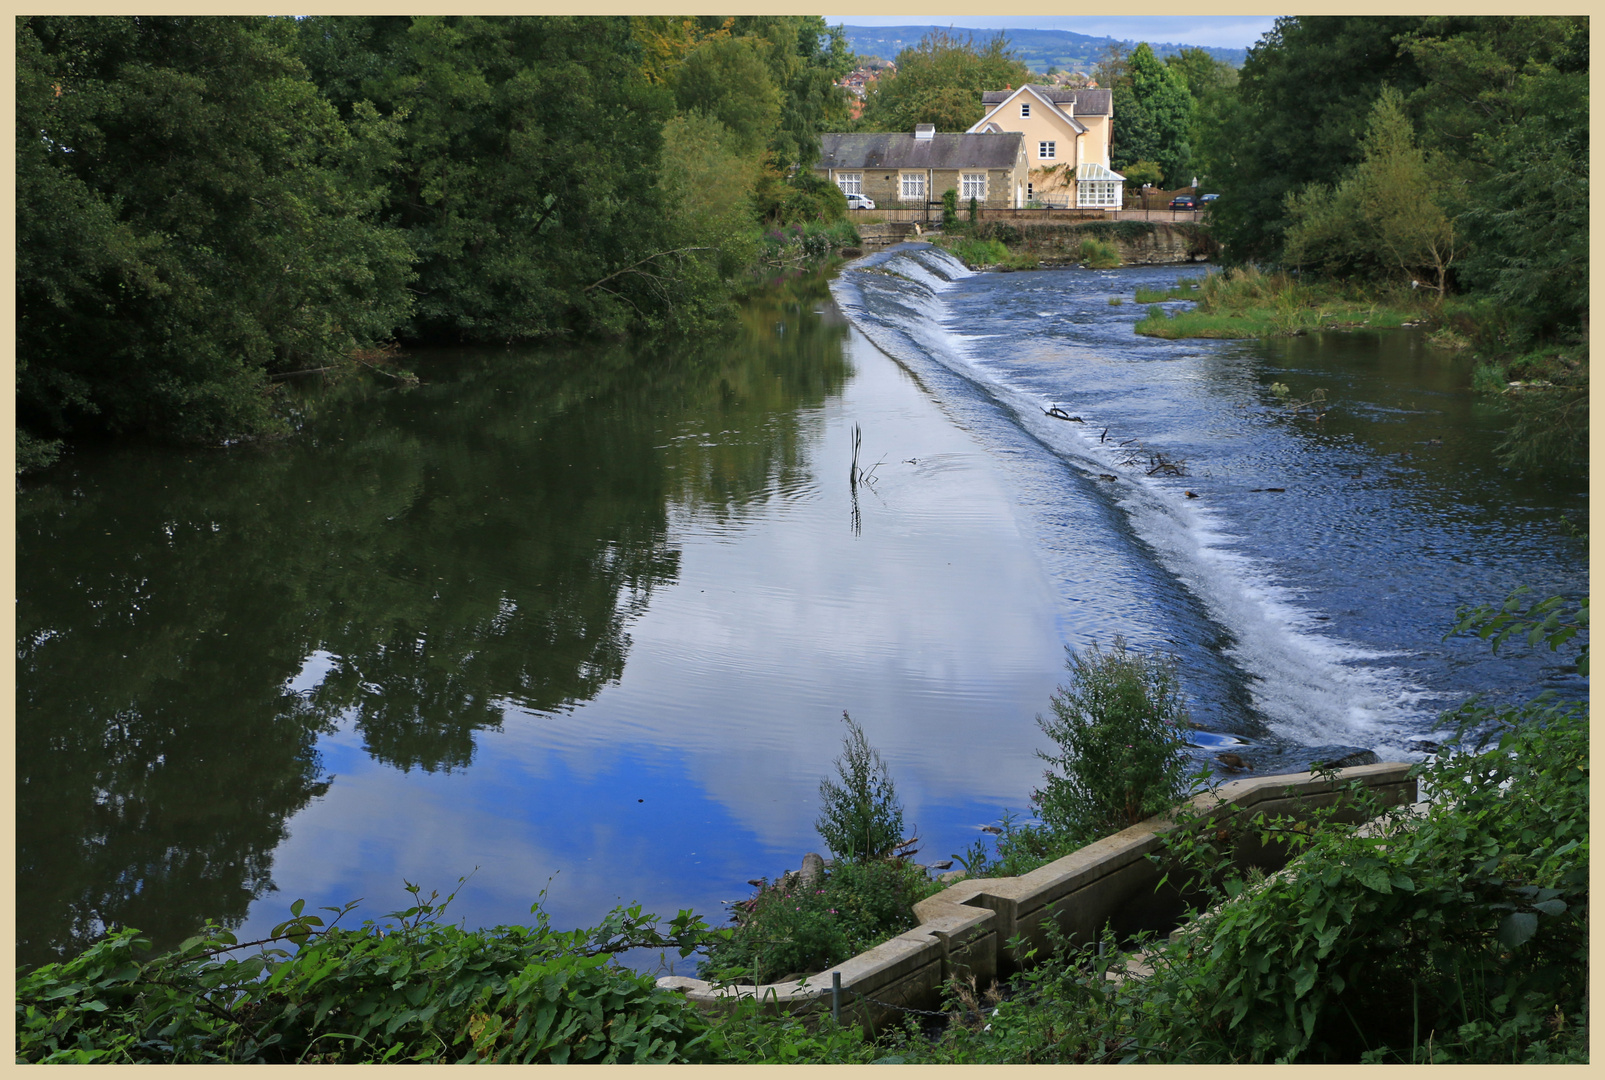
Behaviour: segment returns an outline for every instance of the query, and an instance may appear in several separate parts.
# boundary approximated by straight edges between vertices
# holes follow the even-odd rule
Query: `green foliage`
[[[829,1019],[806,1018],[770,1010],[760,1001],[745,997],[688,1046],[687,1054],[699,1062],[727,1064],[867,1064],[885,1056],[885,1051],[869,1038],[859,1025],[838,1026]]]
[[[1057,752],[1037,752],[1051,767],[1045,774],[1046,784],[1031,796],[1039,816],[1049,830],[1083,843],[1124,828],[1171,808],[1187,793],[1189,782],[1184,732],[1188,724],[1173,657],[1129,652],[1123,639],[1117,636],[1109,653],[1096,646],[1087,653],[1069,652],[1070,686],[1060,687],[1051,700],[1054,716],[1037,722],[1058,747]]]
[[[801,265],[827,258],[842,248],[855,245],[861,242],[855,226],[851,221],[844,219],[828,223],[810,222],[766,231],[761,238],[761,256],[764,261],[776,265]]]
[[[1003,34],[997,34],[978,49],[972,36],[961,39],[943,31],[932,31],[916,45],[903,50],[896,58],[897,73],[872,82],[866,90],[864,111],[855,126],[860,131],[912,131],[917,123],[933,123],[938,131],[963,132],[984,116],[982,92],[1021,85],[1030,80],[1030,70],[1013,55]]]
[[[1119,169],[1125,177],[1129,189],[1135,190],[1147,185],[1157,185],[1162,183],[1165,175],[1162,167],[1154,161],[1144,160],[1136,160]]]
[[[1583,706],[1538,703],[1494,713],[1467,705],[1457,716],[1463,726],[1489,729],[1494,743],[1447,751],[1419,772],[1434,801],[1422,819],[1394,810],[1365,832],[1334,824],[1301,830],[1288,821],[1260,818],[1247,824],[1262,840],[1278,838],[1303,850],[1291,870],[1259,883],[1229,876],[1216,893],[1224,903],[1182,932],[1152,990],[1197,1018],[1206,1043],[1192,1052],[1199,1058],[1262,1061],[1534,1061],[1581,1052],[1576,1028],[1586,1016],[1587,724]],[[1230,847],[1206,831],[1186,855],[1199,876],[1213,874]]]
[[[1188,138],[1193,119],[1193,99],[1188,90],[1186,78],[1179,69],[1160,63],[1146,42],[1139,44],[1127,58],[1124,78],[1114,86],[1115,123],[1110,163],[1114,170],[1125,173],[1127,166],[1142,162],[1156,163],[1171,186],[1182,186],[1190,177],[1192,151]]]
[[[1363,326],[1383,328],[1426,317],[1426,299],[1418,291],[1370,287],[1295,277],[1283,272],[1267,274],[1252,266],[1208,273],[1186,292],[1165,293],[1152,299],[1197,299],[1195,310],[1170,313],[1156,306],[1134,328],[1138,334],[1174,339],[1192,337],[1229,339],[1287,335],[1326,328]]]
[[[1134,302],[1140,304],[1152,304],[1165,301],[1180,300],[1196,300],[1200,297],[1201,283],[1199,278],[1181,278],[1171,289],[1158,289],[1140,285],[1134,291]]]
[[[1529,647],[1544,642],[1552,652],[1571,641],[1588,627],[1589,602],[1587,596],[1574,603],[1567,603],[1562,597],[1554,596],[1535,602],[1527,602],[1528,587],[1519,587],[1511,593],[1498,609],[1487,605],[1457,608],[1457,623],[1446,637],[1469,631],[1490,642],[1495,653],[1511,636],[1524,636]],[[1589,642],[1583,641],[1576,662],[1578,673],[1589,674]]]
[[[765,175],[755,197],[760,215],[766,221],[777,225],[844,221],[847,208],[846,197],[837,185],[815,174],[800,172],[786,182],[772,175]]]
[[[100,432],[202,440],[274,430],[267,391],[270,372],[336,365],[353,350],[383,341],[408,314],[411,251],[405,236],[379,222],[379,174],[393,155],[396,126],[369,108],[337,116],[293,55],[294,22],[254,17],[73,17],[24,17],[17,33],[17,384],[19,424],[39,438]]]
[[[1002,263],[1010,256],[1008,248],[999,240],[978,240],[968,237],[944,237],[941,245],[973,270]]]
[[[365,16],[305,18],[297,24],[309,66],[330,98],[344,111],[370,100],[383,112],[406,112],[398,161],[388,175],[387,205],[419,253],[418,307],[412,333],[429,338],[501,341],[583,331],[617,332],[699,321],[701,292],[679,270],[713,253],[686,250],[671,237],[658,175],[664,125],[675,103],[668,90],[649,84],[635,65],[637,53],[627,18],[423,16],[408,18]]]
[[[1118,267],[1120,264],[1119,251],[1109,243],[1089,237],[1081,241],[1077,251],[1077,257],[1090,268],[1103,269]]]
[[[886,766],[878,751],[870,745],[860,725],[844,711],[842,718],[847,727],[843,753],[835,762],[839,783],[827,777],[821,780],[819,790],[821,809],[814,826],[836,859],[866,862],[884,858],[901,845],[903,838],[903,809]]]
[[[757,896],[734,910],[734,931],[710,944],[700,968],[701,977],[720,982],[758,984],[817,973],[916,926],[912,905],[941,889],[915,864],[894,860],[840,863],[813,887],[783,881],[762,889]]]
[[[980,219],[979,214],[979,203],[977,198],[973,196],[969,199],[968,206],[968,221],[972,228],[978,224]]]
[[[942,201],[942,220],[944,229],[952,229],[958,225],[958,214],[957,210],[958,198],[957,188],[949,188],[943,192]]]
[[[262,941],[243,944],[213,923],[171,953],[145,957],[146,944],[135,929],[119,930],[64,963],[46,965],[18,977],[16,1005],[19,1061],[57,1063],[131,1063],[668,1062],[686,1059],[684,1050],[703,1025],[678,995],[657,989],[652,979],[608,964],[608,955],[634,947],[675,948],[688,955],[707,935],[701,919],[683,911],[667,928],[637,907],[614,910],[599,928],[554,932],[537,903],[537,924],[470,933],[438,922],[451,899],[425,898],[410,884],[414,905],[354,930],[341,929],[293,904],[290,918]],[[337,920],[355,905],[332,910]]]
[[[780,91],[771,77],[766,60],[771,45],[758,36],[713,36],[685,56],[668,77],[680,113],[698,113],[722,123],[742,153],[753,154],[763,149],[779,120],[782,100]]]
[[[1072,949],[1050,932],[1051,952],[1016,980],[1012,995],[980,1022],[958,1019],[934,1042],[901,1038],[891,1045],[906,1061],[964,1063],[1580,1063],[1588,1061],[1588,723],[1585,704],[1541,697],[1522,707],[1492,710],[1469,704],[1448,718],[1460,727],[1454,745],[1415,771],[1432,801],[1420,815],[1403,806],[1383,810],[1357,781],[1346,785],[1350,810],[1306,808],[1302,817],[1242,814],[1223,820],[1185,812],[1165,842],[1173,880],[1191,879],[1209,910],[1192,915],[1170,940],[1103,941],[1103,948]],[[1286,846],[1293,858],[1287,869],[1270,877],[1231,869],[1235,846],[1247,842]],[[1104,976],[1127,965],[1121,950],[1140,950],[1151,974],[1112,981]]]
[[[1466,247],[1445,207],[1454,179],[1445,160],[1429,158],[1418,146],[1400,93],[1385,87],[1371,112],[1361,161],[1332,188],[1314,183],[1288,196],[1285,211],[1289,221],[1283,259],[1294,265],[1313,265],[1334,276],[1401,275],[1405,281],[1420,277],[1435,288],[1440,298],[1446,293],[1450,268]]]
[[[1272,31],[1253,46],[1239,73],[1238,89],[1199,114],[1201,172],[1225,197],[1211,209],[1211,221],[1231,261],[1273,260],[1279,253],[1287,222],[1283,206],[1287,195],[1313,182],[1331,184],[1363,155],[1365,120],[1384,84],[1408,95],[1422,83],[1413,58],[1400,53],[1396,40],[1424,25],[1420,17],[1376,16],[1279,17]]]
[[[1510,20],[1529,33],[1528,22],[1542,22],[1545,40],[1533,43],[1535,55],[1518,64],[1515,58],[1498,57],[1497,67],[1503,77],[1478,88],[1478,103],[1508,122],[1480,127],[1471,134],[1470,147],[1485,161],[1470,185],[1461,225],[1473,249],[1459,267],[1463,285],[1489,293],[1499,304],[1515,309],[1533,336],[1578,335],[1588,309],[1588,184],[1589,162],[1588,27],[1586,20]],[[1436,78],[1481,71],[1495,63],[1475,64],[1443,43],[1430,54],[1424,41],[1417,52]]]

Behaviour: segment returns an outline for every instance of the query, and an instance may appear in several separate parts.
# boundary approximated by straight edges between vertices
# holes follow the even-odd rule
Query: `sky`
[[[985,17],[897,15],[892,16],[828,15],[824,17],[829,25],[842,24],[861,26],[933,25],[970,29],[1027,28],[1065,30],[1096,37],[1109,36],[1117,39],[1232,48],[1248,48],[1272,28],[1275,16],[1013,16]]]

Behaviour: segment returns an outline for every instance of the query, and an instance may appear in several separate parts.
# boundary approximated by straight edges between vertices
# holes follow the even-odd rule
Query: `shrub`
[[[942,246],[972,269],[1001,264],[1010,259],[1010,253],[1007,247],[997,240],[976,240],[965,237],[948,237],[943,239]]]
[[[1089,267],[1100,269],[1114,268],[1120,265],[1119,251],[1111,244],[1089,237],[1081,240],[1076,257]]]
[[[949,188],[944,191],[942,198],[942,220],[944,229],[953,229],[958,223],[957,205],[958,201],[958,191],[953,188]]]
[[[677,947],[686,955],[707,935],[701,920],[683,911],[665,936],[639,907],[615,910],[598,929],[554,932],[542,911],[536,925],[471,932],[437,922],[446,907],[432,896],[380,926],[368,921],[349,931],[302,913],[301,900],[255,955],[234,956],[246,947],[215,923],[171,953],[150,957],[137,929],[119,930],[72,959],[22,974],[16,984],[17,1057],[26,1062],[87,1063],[667,1062],[685,1060],[684,1049],[705,1023],[677,994],[656,988],[653,978],[608,964],[610,954],[631,947]]]
[[[699,970],[704,978],[725,982],[771,982],[814,973],[847,959],[917,925],[912,905],[940,888],[917,865],[896,859],[874,862],[837,864],[822,881],[806,886],[787,882],[768,887],[733,912],[737,926],[729,936],[711,945]]]
[[[968,216],[970,224],[973,226],[979,223],[979,206],[978,199],[973,196],[969,199],[968,208]]]
[[[1038,752],[1053,768],[1045,772],[1046,784],[1031,797],[1046,828],[1078,845],[1117,831],[1173,807],[1188,791],[1188,761],[1183,748],[1187,719],[1173,657],[1129,652],[1123,639],[1117,635],[1111,651],[1070,652],[1068,666],[1073,675],[1071,686],[1061,686],[1051,699],[1053,719],[1037,718],[1041,728],[1060,747],[1056,753]]]
[[[870,745],[861,727],[844,710],[842,718],[848,729],[843,754],[834,761],[841,783],[825,778],[820,783],[821,812],[814,825],[831,852],[838,860],[867,861],[884,857],[900,846],[903,838],[903,810],[887,768],[878,751]]]

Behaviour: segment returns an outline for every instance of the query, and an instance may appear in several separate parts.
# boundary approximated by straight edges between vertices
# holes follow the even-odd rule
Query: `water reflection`
[[[479,734],[500,728],[506,707],[544,716],[575,706],[621,676],[629,646],[627,620],[678,573],[679,553],[669,540],[669,509],[725,521],[770,490],[795,488],[805,473],[809,417],[847,378],[841,323],[797,316],[826,295],[819,281],[799,281],[747,307],[735,337],[690,351],[638,356],[623,347],[558,351],[455,351],[413,358],[424,384],[407,392],[373,385],[301,401],[306,435],[283,443],[186,453],[152,449],[80,454],[18,493],[18,962],[39,962],[84,943],[108,924],[139,925],[159,944],[173,944],[207,916],[235,924],[272,886],[272,857],[292,816],[329,792],[331,775],[315,747],[339,725],[355,732],[366,755],[395,769],[447,774],[472,763]]]

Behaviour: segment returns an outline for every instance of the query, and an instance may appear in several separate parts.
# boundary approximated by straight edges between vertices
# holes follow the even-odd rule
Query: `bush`
[[[848,729],[842,755],[834,761],[841,783],[824,778],[819,787],[821,809],[814,826],[836,859],[862,862],[883,858],[900,846],[903,839],[903,810],[887,768],[878,751],[870,745],[861,727],[844,710],[842,718]]]
[[[942,221],[944,229],[952,229],[958,225],[958,191],[953,188],[949,188],[944,191],[942,198]]]
[[[968,208],[968,218],[972,227],[979,223],[979,206],[978,199],[973,196],[969,199]]]
[[[1090,268],[1104,269],[1118,267],[1120,263],[1119,252],[1112,244],[1089,237],[1081,240],[1076,257]]]
[[[1037,718],[1041,728],[1059,747],[1058,753],[1037,752],[1052,768],[1046,772],[1046,785],[1031,796],[1045,827],[1077,846],[1117,831],[1171,808],[1188,794],[1188,760],[1183,748],[1188,718],[1181,697],[1174,658],[1129,652],[1123,639],[1117,635],[1111,651],[1070,652],[1071,686],[1059,688],[1052,698],[1053,719]]]
[[[940,889],[917,865],[896,860],[838,864],[821,882],[807,886],[789,883],[767,887],[733,913],[737,926],[728,937],[711,945],[700,968],[702,977],[717,981],[765,983],[811,974],[847,959],[917,925],[912,905]]]
[[[246,947],[215,923],[171,953],[150,957],[137,929],[119,930],[65,963],[49,964],[19,977],[16,989],[17,1059],[28,1062],[85,1063],[669,1062],[686,1060],[685,1048],[705,1024],[680,996],[657,988],[653,979],[609,964],[609,954],[631,947],[677,947],[687,955],[707,934],[701,920],[683,911],[665,936],[638,907],[615,910],[598,929],[553,932],[542,911],[536,925],[471,932],[437,922],[446,907],[432,896],[378,926],[369,920],[356,929],[322,928],[322,918],[302,914],[301,900],[255,955],[233,956]]]

